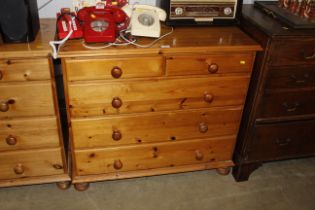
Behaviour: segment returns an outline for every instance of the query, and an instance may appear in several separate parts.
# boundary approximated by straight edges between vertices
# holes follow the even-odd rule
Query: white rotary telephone
[[[131,19],[130,24],[131,30],[131,34],[135,36],[141,36],[158,38],[161,34],[161,30],[160,21],[165,21],[167,16],[165,11],[163,9],[156,7],[148,5],[127,5],[122,8],[122,9],[130,18]]]

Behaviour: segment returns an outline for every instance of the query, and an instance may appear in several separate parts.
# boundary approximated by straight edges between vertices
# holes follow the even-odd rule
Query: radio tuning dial
[[[232,14],[233,11],[232,10],[230,7],[226,7],[225,9],[224,7],[224,13],[225,15],[229,15]]]
[[[182,15],[183,13],[183,8],[179,7],[175,8],[175,14],[178,15]]]

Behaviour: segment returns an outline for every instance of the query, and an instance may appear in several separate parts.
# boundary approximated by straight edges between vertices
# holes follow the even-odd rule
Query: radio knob
[[[224,7],[224,14],[228,16],[229,15],[231,15],[233,11],[232,10],[230,7],[226,7],[225,9]]]
[[[175,8],[175,14],[178,15],[182,15],[183,13],[183,8],[179,7]]]

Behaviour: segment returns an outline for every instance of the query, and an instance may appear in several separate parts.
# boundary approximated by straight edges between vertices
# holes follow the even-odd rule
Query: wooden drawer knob
[[[120,78],[122,76],[122,72],[123,73],[121,68],[116,66],[112,68],[111,73],[111,74],[113,78]]]
[[[14,170],[15,174],[20,175],[24,173],[24,166],[23,165],[19,163],[20,164],[17,164],[14,168]]]
[[[199,150],[196,150],[195,152],[195,156],[196,160],[200,160],[199,161],[203,159],[204,157],[203,153]]]
[[[123,166],[122,162],[119,160],[114,160],[114,164],[113,165],[114,169],[118,170],[122,168]]]
[[[121,132],[118,130],[114,130],[116,131],[113,131],[112,135],[112,139],[116,141],[117,141],[121,140],[122,136]]]
[[[9,106],[10,104],[14,104],[16,102],[12,99],[8,99],[10,100],[2,101],[0,103],[0,111],[3,112],[7,112],[9,110]]]
[[[208,125],[206,123],[202,122],[200,123],[199,124],[199,129],[200,133],[206,133],[208,130]]]
[[[212,103],[214,99],[214,95],[209,93],[205,93],[204,96],[204,101],[208,103]]]
[[[6,138],[6,142],[7,144],[12,146],[17,144],[17,138],[11,135],[10,135]]]
[[[4,79],[3,78],[3,74],[1,70],[0,71],[0,80]]]
[[[208,69],[209,73],[213,74],[217,72],[219,68],[217,64],[215,63],[211,63],[208,67]]]
[[[117,109],[121,107],[123,103],[122,104],[122,100],[118,97],[114,97],[116,98],[113,98],[112,102],[112,106]]]

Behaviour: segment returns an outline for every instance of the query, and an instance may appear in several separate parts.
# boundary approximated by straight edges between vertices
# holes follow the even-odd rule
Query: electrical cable
[[[49,4],[55,0],[48,0],[48,1],[39,7],[38,10],[39,11],[45,7]]]

